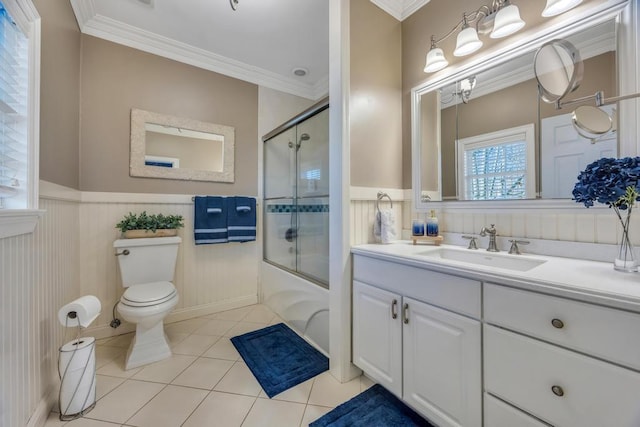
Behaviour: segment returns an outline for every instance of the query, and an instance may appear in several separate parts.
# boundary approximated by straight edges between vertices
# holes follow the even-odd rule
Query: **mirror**
[[[170,179],[223,182],[234,182],[234,161],[235,129],[232,127],[172,116],[136,109],[131,110],[131,145],[130,176]]]
[[[614,129],[612,118],[606,112],[599,108],[592,106],[587,106],[583,105],[576,108],[572,114],[572,122],[578,133],[585,138],[590,139],[593,144],[601,137]]]
[[[569,93],[577,89],[581,82],[583,77],[584,67],[578,51],[571,43],[566,40],[557,39],[546,43],[537,51],[534,60],[534,72],[539,86],[540,96],[546,103],[553,103],[563,98]]]
[[[540,66],[534,71],[534,61],[537,49],[544,43],[527,42],[522,49],[517,49],[494,60],[482,61],[465,71],[461,70],[450,77],[412,89],[412,120],[414,188],[417,210],[428,210],[430,201],[527,199],[536,198],[569,198],[578,173],[590,162],[601,157],[618,157],[617,133],[609,132],[599,136],[607,140],[607,144],[591,144],[591,138],[573,128],[571,110],[559,110],[539,98],[554,100],[572,92],[572,97],[591,95],[598,90],[617,95],[618,76],[616,64],[616,19],[612,18],[591,26],[583,25],[579,31],[569,35],[557,30],[545,39],[561,38],[567,45],[561,41],[540,52]],[[539,92],[536,73],[546,82],[546,91]],[[601,128],[585,126],[596,131]],[[573,52],[568,45],[576,46]],[[578,89],[581,76],[583,80]]]

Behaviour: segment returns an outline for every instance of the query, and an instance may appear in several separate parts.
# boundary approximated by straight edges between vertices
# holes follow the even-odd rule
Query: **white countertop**
[[[627,273],[614,270],[613,262],[601,262],[537,255],[509,255],[502,251],[499,256],[520,257],[547,261],[527,271],[519,271],[473,264],[464,262],[421,255],[428,251],[435,251],[439,248],[450,248],[468,250],[459,246],[449,245],[436,246],[420,244],[414,245],[409,241],[399,241],[391,244],[367,244],[352,247],[352,253],[411,266],[433,270],[512,286],[619,308],[640,312],[640,273]],[[482,248],[477,251],[492,255]]]

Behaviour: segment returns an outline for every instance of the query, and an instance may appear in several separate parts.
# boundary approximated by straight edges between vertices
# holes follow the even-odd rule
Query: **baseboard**
[[[177,322],[203,316],[256,304],[258,303],[258,299],[257,295],[246,296],[188,308],[176,309],[165,318],[165,324]],[[108,325],[104,325],[90,328],[89,327],[83,335],[88,336],[92,336],[98,339],[107,338],[135,331],[135,325],[124,322],[121,326],[116,329],[112,328]]]
[[[39,401],[26,426],[27,427],[43,427],[46,423],[49,414],[55,403],[55,399],[57,399],[57,390],[52,389],[46,396]]]

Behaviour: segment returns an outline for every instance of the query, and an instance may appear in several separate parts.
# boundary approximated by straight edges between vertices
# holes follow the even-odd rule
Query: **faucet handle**
[[[512,244],[508,253],[511,254],[521,255],[518,244],[522,245],[526,245],[530,243],[530,242],[526,240],[522,240],[512,239],[514,240],[509,240],[510,244],[511,242]]]
[[[478,249],[477,244],[477,237],[475,236],[463,235],[462,238],[465,239],[469,240],[468,250],[469,249],[477,250]]]

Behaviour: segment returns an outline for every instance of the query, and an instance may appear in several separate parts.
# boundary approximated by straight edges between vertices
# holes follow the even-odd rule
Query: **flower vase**
[[[614,269],[619,271],[630,272],[638,272],[638,263],[633,245],[631,243],[629,236],[629,229],[631,213],[631,206],[627,211],[626,216],[622,218],[617,208],[615,209],[621,222],[622,228],[622,235],[618,247],[617,255],[614,261]]]

